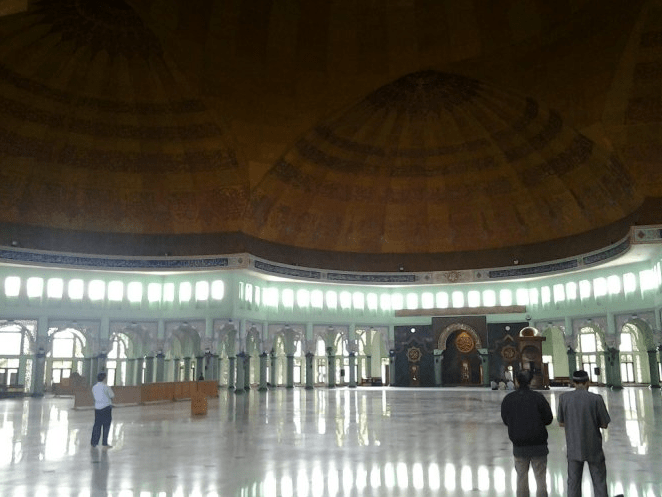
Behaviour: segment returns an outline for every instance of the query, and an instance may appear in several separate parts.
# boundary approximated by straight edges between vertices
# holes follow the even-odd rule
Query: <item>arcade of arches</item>
[[[54,296],[49,290],[60,277],[47,277],[52,268],[24,268],[3,267],[0,325],[0,386],[25,394],[62,393],[73,383],[90,384],[99,370],[108,370],[110,385],[137,385],[155,382],[207,379],[240,392],[251,388],[380,385],[405,386],[487,386],[493,380],[510,378],[519,368],[531,368],[540,378],[539,387],[563,384],[576,368],[588,370],[594,383],[617,388],[630,385],[661,386],[659,310],[641,309],[579,317],[555,316],[525,319],[522,311],[546,315],[544,306],[512,307],[509,315],[503,306],[493,308],[502,314],[471,314],[475,307],[455,308],[410,310],[407,316],[398,315],[398,294],[387,288],[379,299],[383,305],[389,295],[392,308],[371,313],[356,309],[368,301],[377,299],[367,286],[365,297],[356,286],[353,293],[339,291],[334,297],[334,287],[291,282],[274,286],[239,273],[218,272],[178,278],[175,298],[169,294],[169,281],[162,284],[163,293],[131,300],[129,293],[116,296],[118,274],[109,273],[103,278],[81,269],[70,282],[93,277],[80,298],[71,284],[61,284],[68,291]],[[153,290],[148,277],[132,276],[125,289],[143,287]],[[615,294],[611,300],[613,307],[629,305],[628,298]],[[224,292],[213,294],[204,290],[222,280]],[[90,299],[90,290],[102,286],[103,300]],[[325,299],[320,310],[304,307],[315,305],[318,292]],[[406,295],[409,305],[414,302],[413,292]],[[37,285],[46,273],[46,285]],[[43,292],[35,298],[35,285]],[[483,291],[483,300],[488,300],[489,291]],[[278,301],[268,302],[277,293]],[[460,285],[452,293],[457,298]]]

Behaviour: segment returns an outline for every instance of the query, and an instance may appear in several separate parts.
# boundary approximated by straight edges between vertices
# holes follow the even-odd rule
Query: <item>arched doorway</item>
[[[439,339],[438,348],[443,350],[442,373],[443,385],[448,386],[464,386],[483,385],[483,373],[480,355],[478,351],[482,346],[480,338],[473,328],[463,323],[456,323],[445,328],[442,332]]]

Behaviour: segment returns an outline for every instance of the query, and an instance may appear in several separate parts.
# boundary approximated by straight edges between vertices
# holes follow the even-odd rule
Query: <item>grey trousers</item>
[[[607,497],[606,469],[606,465],[604,453],[601,453],[597,458],[587,461],[592,481],[594,494],[595,497]],[[572,460],[568,459],[568,497],[582,497],[581,487],[584,464],[584,461]]]
[[[548,497],[546,478],[547,455],[535,457],[515,457],[515,467],[517,475],[517,484],[516,497],[529,497],[530,493],[528,480],[529,466],[533,469],[534,476],[536,481],[536,497]]]

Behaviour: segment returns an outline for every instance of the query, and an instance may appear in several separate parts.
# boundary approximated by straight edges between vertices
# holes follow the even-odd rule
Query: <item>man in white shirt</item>
[[[110,426],[112,419],[112,401],[114,394],[111,388],[105,383],[106,377],[106,372],[100,372],[97,376],[97,382],[92,388],[92,392],[95,404],[95,420],[92,432],[91,443],[92,447],[97,447],[103,429],[102,448],[112,448],[108,443],[108,437],[110,430]]]

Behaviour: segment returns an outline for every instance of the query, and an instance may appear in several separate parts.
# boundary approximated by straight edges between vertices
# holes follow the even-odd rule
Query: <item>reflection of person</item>
[[[589,378],[587,371],[579,370],[573,374],[572,379],[575,385],[575,390],[565,393],[560,396],[557,416],[560,426],[565,427],[568,465],[568,480],[567,484],[569,497],[581,497],[581,485],[584,462],[588,462],[595,497],[607,497],[606,470],[605,456],[602,447],[602,439],[600,428],[606,429],[611,420],[601,395],[588,392]]]
[[[92,393],[94,398],[95,408],[95,421],[93,427],[91,441],[92,448],[98,445],[103,429],[102,447],[107,448],[111,447],[108,443],[108,438],[112,417],[112,401],[114,394],[111,388],[105,383],[106,379],[106,372],[100,372],[97,376],[97,382],[92,388]]]
[[[547,497],[546,473],[548,449],[547,443],[548,433],[546,427],[553,421],[553,415],[549,404],[543,395],[529,388],[530,377],[527,371],[519,371],[517,375],[518,389],[505,396],[501,405],[501,414],[503,422],[508,426],[509,437],[513,444],[513,452],[517,477],[517,497],[526,497],[530,496],[528,481],[529,465],[533,470],[537,488],[536,497]]]

